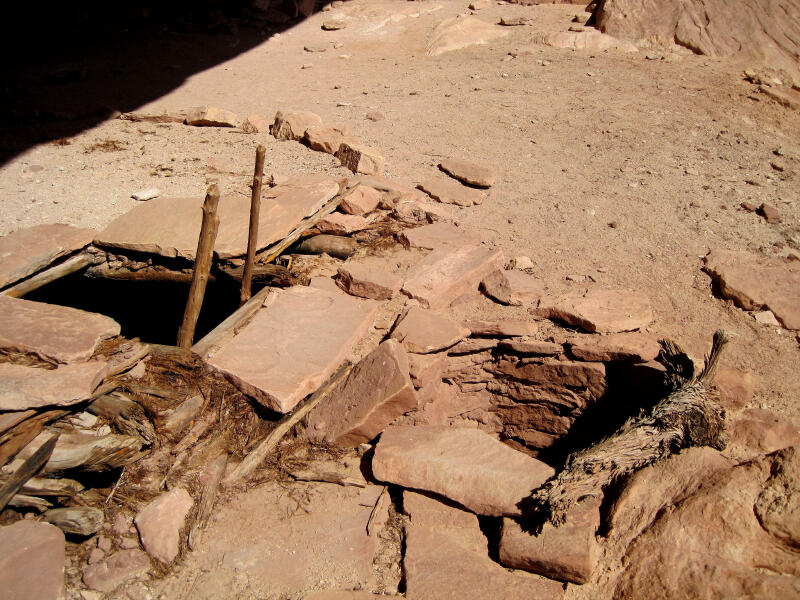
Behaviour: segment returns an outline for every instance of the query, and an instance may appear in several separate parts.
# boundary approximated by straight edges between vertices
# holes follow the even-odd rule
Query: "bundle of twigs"
[[[592,446],[570,456],[564,468],[559,474],[537,490],[525,501],[526,511],[532,509],[541,522],[551,521],[555,526],[564,523],[568,511],[581,500],[601,496],[606,487],[633,472],[690,446],[709,446],[719,449],[725,448],[723,433],[725,412],[712,385],[720,355],[730,336],[720,329],[714,335],[712,348],[699,375],[686,378],[685,361],[680,360],[681,355],[685,356],[676,345],[668,341],[662,342],[670,379],[676,385],[676,389],[647,412],[629,420],[612,435]]]

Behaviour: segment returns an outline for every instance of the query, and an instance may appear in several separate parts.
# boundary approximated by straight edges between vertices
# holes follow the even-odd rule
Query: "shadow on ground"
[[[47,1],[42,3],[9,2],[3,9],[7,29],[0,41],[3,59],[0,65],[0,165],[34,145],[72,136],[99,123],[115,113],[131,111],[168,93],[194,74],[210,68],[258,45],[275,33],[288,29],[300,21],[294,0],[211,0],[114,3],[96,0],[80,1],[73,3]]]

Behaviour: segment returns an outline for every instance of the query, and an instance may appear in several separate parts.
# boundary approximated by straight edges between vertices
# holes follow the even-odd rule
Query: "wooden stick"
[[[378,516],[386,507],[390,499],[388,491],[388,486],[384,486],[376,502],[371,511],[366,527],[367,536],[372,536],[374,532],[374,524]]]
[[[37,449],[30,458],[28,458],[0,488],[0,511],[2,511],[11,499],[28,480],[38,473],[41,468],[48,460],[54,449],[59,436],[56,433]]]
[[[353,367],[352,363],[344,363],[335,374],[306,401],[291,414],[284,416],[273,431],[248,454],[231,472],[224,481],[224,485],[229,486],[247,478],[258,467],[284,436],[324,398],[332,391],[340,381],[344,379]]]
[[[288,474],[297,481],[310,482],[320,482],[337,484],[346,487],[350,486],[363,488],[367,486],[366,480],[362,478],[351,477],[343,473],[334,471],[319,471],[311,469],[300,471],[290,471]]]
[[[197,549],[200,539],[200,533],[205,527],[209,519],[218,493],[219,485],[225,470],[227,463],[227,454],[223,453],[211,464],[205,468],[199,478],[199,483],[203,485],[198,511],[195,522],[190,531],[188,538],[189,547],[193,550]]]
[[[253,178],[250,213],[248,243],[241,288],[240,300],[240,304],[244,304],[251,296],[251,291],[252,273],[257,244],[261,197],[265,151],[265,147],[259,144],[256,151],[256,157],[255,170]]]
[[[57,265],[36,274],[26,280],[16,284],[0,292],[0,294],[15,298],[20,298],[33,291],[51,282],[95,264],[97,260],[94,256],[88,253],[82,253],[68,259]]]
[[[271,288],[265,287],[256,294],[236,311],[233,313],[203,338],[197,342],[191,347],[191,351],[205,359],[213,348],[223,343],[235,334],[236,330],[246,323],[261,307],[264,301],[271,291]]]
[[[216,213],[220,197],[219,190],[216,184],[212,184],[208,189],[203,207],[203,219],[195,259],[193,275],[183,321],[178,334],[177,346],[187,349],[191,347],[197,322],[202,305],[213,257],[213,250],[219,226],[219,219]]]

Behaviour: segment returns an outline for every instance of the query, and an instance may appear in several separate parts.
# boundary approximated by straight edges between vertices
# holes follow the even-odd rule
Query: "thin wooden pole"
[[[244,304],[251,296],[252,271],[257,247],[258,230],[263,176],[263,170],[265,154],[265,147],[259,144],[256,150],[256,156],[255,169],[253,178],[250,213],[248,244],[241,289],[240,304]]]
[[[213,257],[213,250],[219,226],[219,219],[217,215],[217,209],[220,197],[219,190],[216,184],[212,184],[208,189],[203,206],[203,218],[198,243],[189,295],[186,306],[183,321],[178,333],[177,346],[187,349],[191,347],[197,322],[202,305]]]

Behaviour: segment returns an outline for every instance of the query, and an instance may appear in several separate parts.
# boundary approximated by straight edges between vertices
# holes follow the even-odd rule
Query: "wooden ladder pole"
[[[212,184],[208,189],[203,206],[203,218],[200,232],[189,294],[184,314],[183,321],[178,333],[177,346],[188,349],[192,345],[195,329],[201,308],[213,258],[213,251],[219,225],[217,210],[220,197],[219,190],[216,184]]]
[[[257,243],[263,174],[263,170],[265,154],[265,147],[259,144],[256,150],[256,159],[252,187],[249,229],[247,252],[243,274],[240,298],[240,305],[242,305],[250,299],[253,267],[257,248]]]

